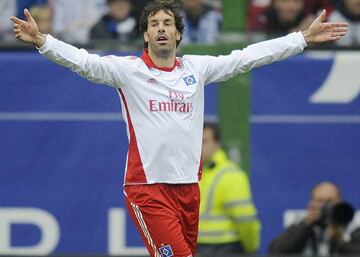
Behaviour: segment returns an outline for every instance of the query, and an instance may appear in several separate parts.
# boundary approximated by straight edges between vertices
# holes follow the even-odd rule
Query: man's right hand
[[[45,35],[40,32],[39,30],[36,22],[27,9],[24,9],[24,13],[27,19],[27,21],[22,20],[14,16],[13,15],[10,19],[13,21],[14,25],[14,29],[13,30],[15,37],[22,41],[26,43],[30,43],[34,45],[39,48],[45,44],[46,39]]]
[[[306,222],[304,223],[310,226],[312,225],[319,220],[321,213],[321,207],[317,204],[315,202],[311,201],[309,204],[306,216],[304,221]]]

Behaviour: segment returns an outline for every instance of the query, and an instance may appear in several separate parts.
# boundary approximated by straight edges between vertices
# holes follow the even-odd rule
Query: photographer
[[[300,223],[293,225],[288,228],[271,242],[269,249],[270,254],[301,254],[304,256],[329,256],[336,253],[341,254],[351,254],[360,253],[360,228],[357,228],[351,235],[350,241],[344,242],[344,232],[348,224],[352,219],[354,215],[354,210],[351,205],[342,202],[341,192],[337,186],[330,182],[321,182],[314,187],[311,194],[311,199],[308,208],[306,216]]]

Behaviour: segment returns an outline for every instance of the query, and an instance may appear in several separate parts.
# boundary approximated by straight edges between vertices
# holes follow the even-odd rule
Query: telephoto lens
[[[340,202],[332,207],[332,211],[330,213],[330,220],[331,224],[338,226],[342,226],[346,227],[352,220],[354,216],[355,211],[352,205],[346,202]]]

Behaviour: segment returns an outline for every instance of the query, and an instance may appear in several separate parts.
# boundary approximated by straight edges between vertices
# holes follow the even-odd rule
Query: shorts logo
[[[198,82],[196,80],[194,76],[195,75],[192,75],[188,76],[183,78],[183,79],[186,85],[189,86],[194,84]]]
[[[169,257],[174,256],[173,252],[170,245],[165,245],[167,246],[160,247],[159,249],[161,256],[162,257]]]

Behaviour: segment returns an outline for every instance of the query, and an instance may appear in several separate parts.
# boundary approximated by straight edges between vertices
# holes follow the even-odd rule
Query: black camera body
[[[332,204],[328,202],[321,208],[321,212],[320,217],[316,223],[314,224],[324,228],[329,225],[331,225],[345,227],[351,222],[354,216],[355,211],[352,205],[346,202],[341,202],[336,204]]]

